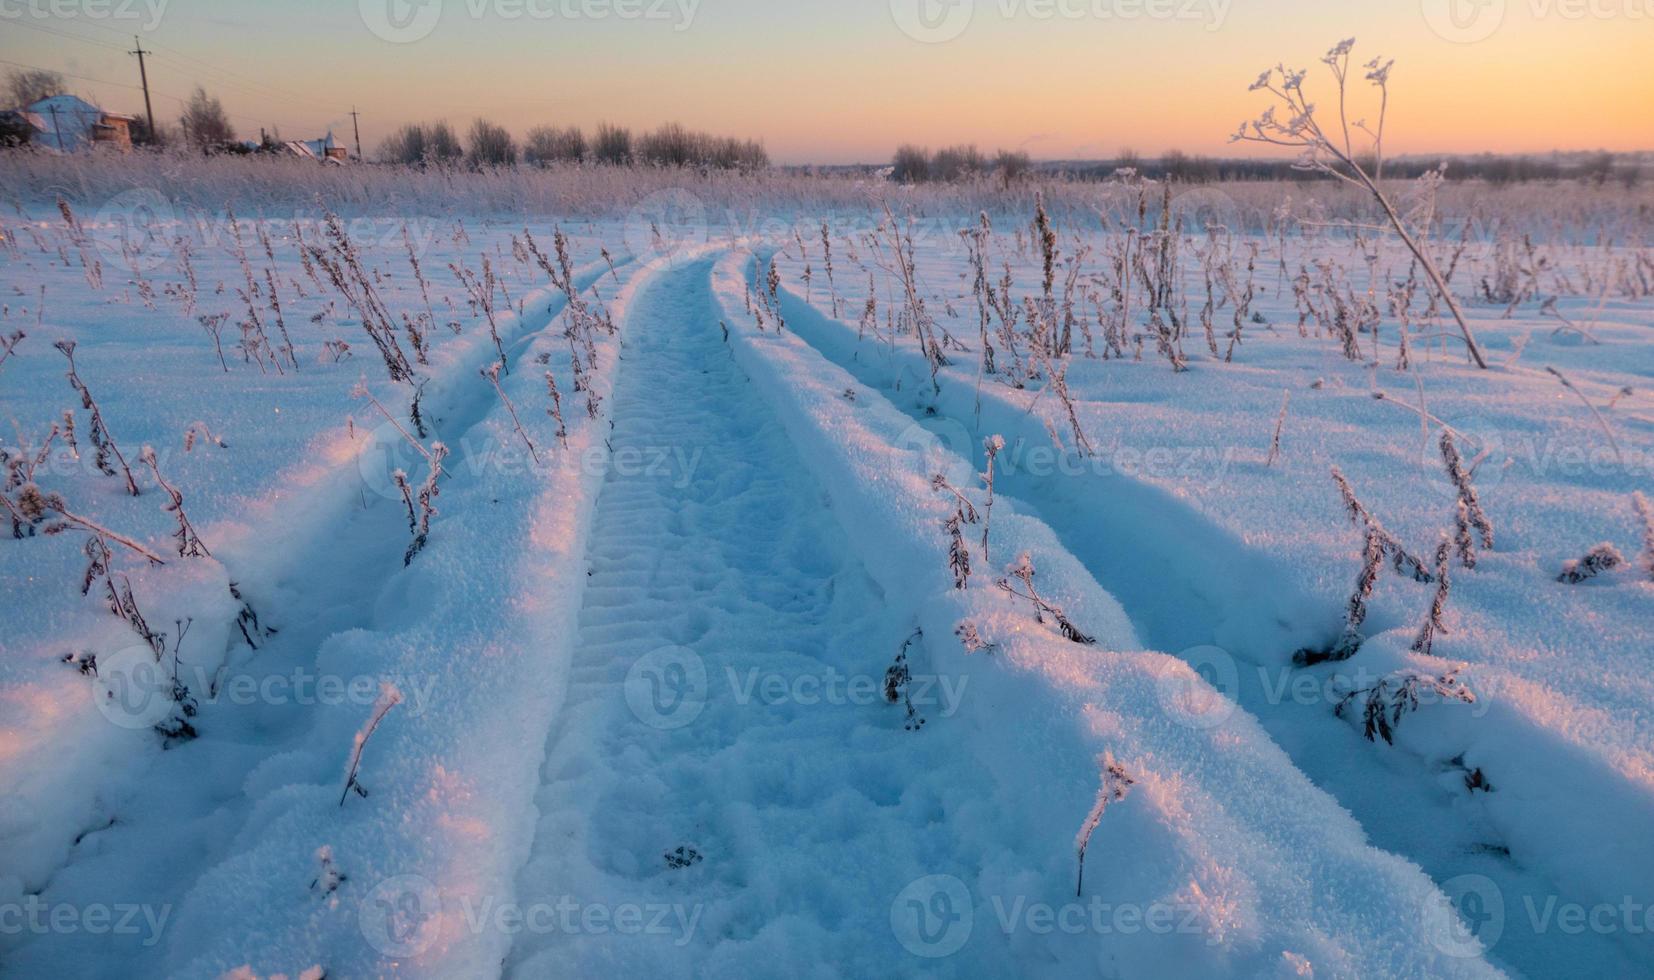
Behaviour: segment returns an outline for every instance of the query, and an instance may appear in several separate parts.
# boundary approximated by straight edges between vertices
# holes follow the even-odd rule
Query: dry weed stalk
[[[359,781],[359,772],[363,754],[367,743],[392,708],[401,703],[403,695],[394,685],[387,681],[382,683],[380,693],[369,719],[354,736],[352,749],[346,772],[346,779],[338,805],[342,807],[352,791],[365,799],[369,792]]]
[[[1566,584],[1581,584],[1602,574],[1616,570],[1628,564],[1623,555],[1612,543],[1601,543],[1589,550],[1582,558],[1569,560],[1564,563],[1563,570],[1557,581]]]
[[[140,451],[140,461],[149,467],[158,485],[169,498],[169,502],[163,509],[173,515],[178,526],[173,536],[177,542],[179,557],[210,557],[210,552],[199,536],[184,510],[182,493],[166,481],[159,469],[157,455],[153,447],[146,445]]]
[[[1037,622],[1043,623],[1045,615],[1049,615],[1055,620],[1062,636],[1071,642],[1083,645],[1095,644],[1095,639],[1081,632],[1066,616],[1060,608],[1041,597],[1032,583],[1036,573],[1029,555],[1025,553],[1007,570],[1008,576],[999,580],[995,585],[1003,591],[1031,602],[1035,608]],[[1011,583],[1012,578],[1022,582],[1027,592],[1018,591]]]
[[[1243,123],[1232,139],[1299,149],[1298,168],[1323,173],[1365,190],[1375,200],[1406,247],[1416,259],[1456,321],[1469,356],[1479,368],[1486,369],[1488,364],[1445,278],[1407,220],[1402,217],[1378,185],[1383,176],[1385,127],[1389,95],[1388,82],[1393,61],[1381,63],[1378,57],[1367,63],[1365,78],[1379,90],[1381,102],[1376,131],[1359,121],[1351,125],[1347,112],[1348,87],[1353,39],[1343,40],[1320,60],[1330,68],[1337,85],[1338,131],[1330,135],[1321,125],[1315,106],[1302,89],[1306,71],[1286,69],[1283,64],[1262,72],[1250,90],[1268,92],[1279,101],[1249,124]],[[1364,131],[1372,138],[1373,171],[1370,175],[1359,159],[1351,137],[1352,128]],[[1275,117],[1278,108],[1284,108],[1290,117],[1284,122]]]
[[[1458,677],[1458,669],[1442,675],[1432,675],[1414,671],[1401,671],[1384,678],[1372,687],[1349,690],[1335,706],[1335,715],[1342,718],[1353,704],[1359,701],[1363,704],[1363,725],[1365,738],[1372,743],[1380,738],[1393,746],[1395,729],[1406,714],[1420,710],[1422,695],[1441,699],[1443,703],[1456,702],[1474,704],[1478,698]]]
[[[1114,758],[1111,752],[1098,757],[1101,773],[1100,784],[1096,798],[1076,838],[1077,858],[1077,876],[1076,897],[1082,896],[1086,854],[1092,837],[1109,805],[1125,800],[1136,780]]]
[[[95,451],[94,462],[99,471],[112,478],[117,475],[110,461],[111,457],[119,464],[129,495],[140,496],[139,488],[123,455],[108,430],[101,411],[89,389],[79,375],[74,356],[76,341],[63,340],[55,343],[54,347],[65,355],[69,365],[67,377],[72,388],[80,395],[83,409],[89,413],[90,419],[88,438]]]

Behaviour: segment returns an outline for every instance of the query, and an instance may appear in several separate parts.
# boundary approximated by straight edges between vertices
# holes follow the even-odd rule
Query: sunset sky
[[[1276,60],[1320,70],[1316,60],[1334,41],[1354,35],[1361,62],[1376,54],[1395,58],[1390,129],[1392,153],[1654,148],[1654,0],[974,0],[442,0],[440,12],[406,0],[0,0],[0,70],[25,65],[71,72],[73,88],[111,108],[142,111],[131,34],[156,51],[149,64],[157,115],[174,122],[181,99],[199,82],[221,98],[243,136],[274,126],[291,139],[333,129],[348,141],[352,103],[362,111],[362,137],[369,154],[398,123],[445,118],[459,126],[483,114],[520,133],[533,125],[614,122],[639,128],[666,121],[763,140],[778,163],[882,161],[899,142],[1021,147],[1037,158],[1109,157],[1127,146],[1148,157],[1172,148],[1200,154],[1238,153],[1226,136],[1262,105],[1246,86]]]

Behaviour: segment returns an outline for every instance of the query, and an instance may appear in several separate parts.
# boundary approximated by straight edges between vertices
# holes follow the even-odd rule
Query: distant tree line
[[[623,166],[636,165],[731,170],[757,170],[770,166],[767,151],[756,141],[716,136],[669,123],[635,137],[630,129],[601,122],[589,138],[579,127],[539,127],[529,130],[520,145],[506,128],[480,118],[472,124],[463,143],[446,122],[404,125],[382,143],[377,156],[382,162],[413,166],[469,166],[479,169],[518,166],[545,167],[560,163]]]
[[[950,182],[993,174],[1008,182],[1032,171],[1084,180],[1103,180],[1127,169],[1147,178],[1192,183],[1250,181],[1315,180],[1318,175],[1296,169],[1291,160],[1217,158],[1191,155],[1175,150],[1148,160],[1127,149],[1113,159],[1032,163],[1026,154],[1001,151],[990,159],[969,144],[934,151],[906,144],[896,150],[889,168],[890,179],[900,183]],[[1645,176],[1642,163],[1607,152],[1541,156],[1471,155],[1467,156],[1390,158],[1384,162],[1385,177],[1413,180],[1445,163],[1448,178],[1482,180],[1495,184],[1541,181],[1578,180],[1600,186],[1615,181],[1632,188]]]
[[[1028,173],[1033,165],[1029,155],[1020,151],[998,150],[992,158],[987,157],[974,145],[968,144],[942,148],[934,152],[908,143],[898,148],[892,163],[891,179],[903,183],[949,182],[992,174],[1008,184]]]

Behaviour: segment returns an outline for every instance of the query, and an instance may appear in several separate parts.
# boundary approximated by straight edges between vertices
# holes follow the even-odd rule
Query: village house
[[[326,163],[330,162],[343,164],[349,160],[348,150],[338,142],[331,130],[324,137],[312,140],[298,140],[288,141],[282,144],[284,150],[294,156]]]
[[[75,152],[106,146],[125,151],[132,149],[131,127],[138,121],[135,116],[106,111],[75,95],[57,95],[35,102],[18,113],[34,127],[31,143],[61,152]]]

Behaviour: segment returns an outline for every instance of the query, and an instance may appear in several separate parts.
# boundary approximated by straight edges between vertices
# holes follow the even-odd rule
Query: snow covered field
[[[1356,197],[1328,185],[987,184],[909,191],[844,179],[567,170],[507,176],[287,171],[220,160],[169,172],[11,162],[0,232],[0,414],[7,426],[0,578],[0,976],[1630,976],[1654,973],[1654,515],[1637,509],[1654,469],[1654,196],[1621,188],[1443,187],[1434,207],[1432,247],[1491,365],[1470,365],[1449,313]]]

